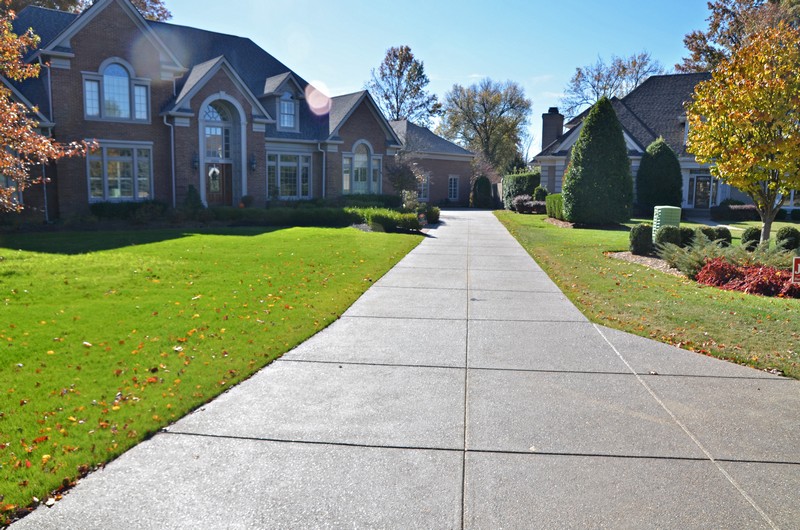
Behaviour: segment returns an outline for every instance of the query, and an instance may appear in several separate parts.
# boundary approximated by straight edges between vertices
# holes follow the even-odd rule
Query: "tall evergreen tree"
[[[565,216],[567,220],[582,224],[602,224],[623,222],[629,219],[632,203],[633,187],[629,159],[621,126],[609,99],[603,96],[592,108],[585,119],[579,137],[572,150],[570,163],[562,190]]]
[[[639,166],[636,182],[636,189],[637,203],[642,212],[651,215],[655,206],[659,205],[676,206],[680,207],[682,200],[682,176],[678,157],[669,145],[661,137],[648,146]]]

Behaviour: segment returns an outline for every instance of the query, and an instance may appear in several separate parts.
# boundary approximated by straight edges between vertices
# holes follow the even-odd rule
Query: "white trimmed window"
[[[343,154],[342,163],[342,194],[380,194],[382,190],[382,156],[373,155],[367,143],[362,141],[357,143],[352,153]]]
[[[146,146],[117,143],[113,144],[103,144],[87,155],[87,167],[89,191],[89,198],[91,202],[106,201],[138,201],[149,200],[153,198],[152,189],[152,147]]]
[[[429,176],[426,172],[422,180],[418,180],[418,189],[417,189],[419,201],[425,201],[429,200],[429,193],[430,181]]]
[[[311,182],[311,156],[302,154],[267,154],[267,197],[271,199],[294,200],[311,198],[312,189]]]
[[[149,80],[134,78],[130,68],[120,62],[110,62],[102,67],[99,73],[84,73],[84,114],[87,119],[95,119],[115,121],[133,121],[146,122],[150,121],[149,102]]]
[[[459,177],[456,175],[450,175],[448,179],[448,201],[459,201]]]
[[[22,193],[18,189],[16,181],[9,177],[4,175],[0,175],[0,187],[14,190],[12,194],[12,200],[17,204],[22,204]]]
[[[278,126],[279,130],[298,131],[298,119],[297,115],[298,107],[297,101],[293,97],[291,93],[287,92],[279,99],[278,105],[279,109],[279,121]]]

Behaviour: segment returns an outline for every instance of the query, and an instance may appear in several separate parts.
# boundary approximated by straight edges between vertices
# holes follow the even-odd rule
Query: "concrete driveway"
[[[441,225],[351,307],[340,320],[250,379],[85,479],[51,509],[41,507],[13,529],[226,528],[800,528],[800,383],[709,358],[592,324],[564,296],[490,212],[443,212]]]

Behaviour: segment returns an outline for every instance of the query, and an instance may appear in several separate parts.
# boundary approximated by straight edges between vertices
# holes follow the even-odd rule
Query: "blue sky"
[[[533,155],[540,145],[541,114],[558,104],[559,97],[576,67],[593,63],[599,55],[607,60],[613,55],[626,56],[645,49],[669,69],[684,55],[683,36],[693,29],[705,29],[708,13],[705,0],[676,0],[669,2],[652,2],[645,0],[614,0],[603,2],[580,0],[476,1],[402,0],[391,2],[352,0],[236,0],[229,3],[206,0],[164,0],[174,17],[171,22],[250,38],[310,82],[323,82],[333,96],[361,90],[390,46],[408,45],[424,66],[431,81],[428,89],[441,98],[454,84],[469,85],[486,76],[498,81],[512,80],[522,85],[532,104]]]

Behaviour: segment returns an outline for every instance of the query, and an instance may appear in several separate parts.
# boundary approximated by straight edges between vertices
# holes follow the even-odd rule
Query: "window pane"
[[[144,120],[148,119],[147,87],[142,85],[136,85],[134,88],[134,99],[135,119],[140,120]]]
[[[342,161],[343,189],[343,193],[349,193],[351,188],[350,186],[351,182],[351,178],[352,160],[350,157],[344,157]]]
[[[382,176],[381,167],[382,162],[380,158],[372,158],[372,176],[371,189],[372,193],[380,193]]]
[[[90,196],[93,199],[104,199],[103,178],[103,164],[101,159],[91,159],[89,163]]]
[[[268,188],[267,193],[268,197],[272,198],[276,198],[280,195],[276,179],[276,165],[270,163],[267,168],[267,184]]]
[[[137,149],[137,198],[142,199],[150,199],[152,195],[151,184],[151,163],[150,150],[146,149]]]
[[[295,128],[295,102],[291,99],[281,99],[280,104],[280,128]]]
[[[423,200],[427,200],[428,198],[429,177],[426,174],[424,178],[421,182],[418,182],[418,199]]]
[[[106,155],[109,157],[113,157],[132,158],[133,154],[132,149],[124,148],[106,148]]]
[[[450,176],[449,178],[448,195],[448,199],[453,201],[458,200],[459,190],[459,182],[457,176]]]
[[[86,116],[95,117],[100,117],[99,94],[99,82],[95,80],[86,80],[84,84],[84,92],[85,110]]]
[[[113,64],[105,69],[103,80],[104,98],[104,109],[106,117],[130,119],[130,85],[127,72],[121,65]]]
[[[106,166],[107,170],[109,198],[133,198],[133,166],[132,161],[109,160]]]
[[[229,128],[223,128],[223,157],[227,159],[231,158],[231,142],[230,138],[231,136],[231,132]]]
[[[222,128],[214,126],[205,126],[205,133],[206,157],[213,158],[222,158]]]
[[[298,156],[294,155],[280,155],[280,184],[281,196],[286,197],[298,197]]]
[[[367,193],[369,190],[368,175],[368,166],[369,162],[368,149],[364,144],[360,144],[354,151],[353,164],[353,193]]]
[[[301,169],[301,195],[304,197],[308,197],[310,194],[310,177],[309,166],[303,165]]]

